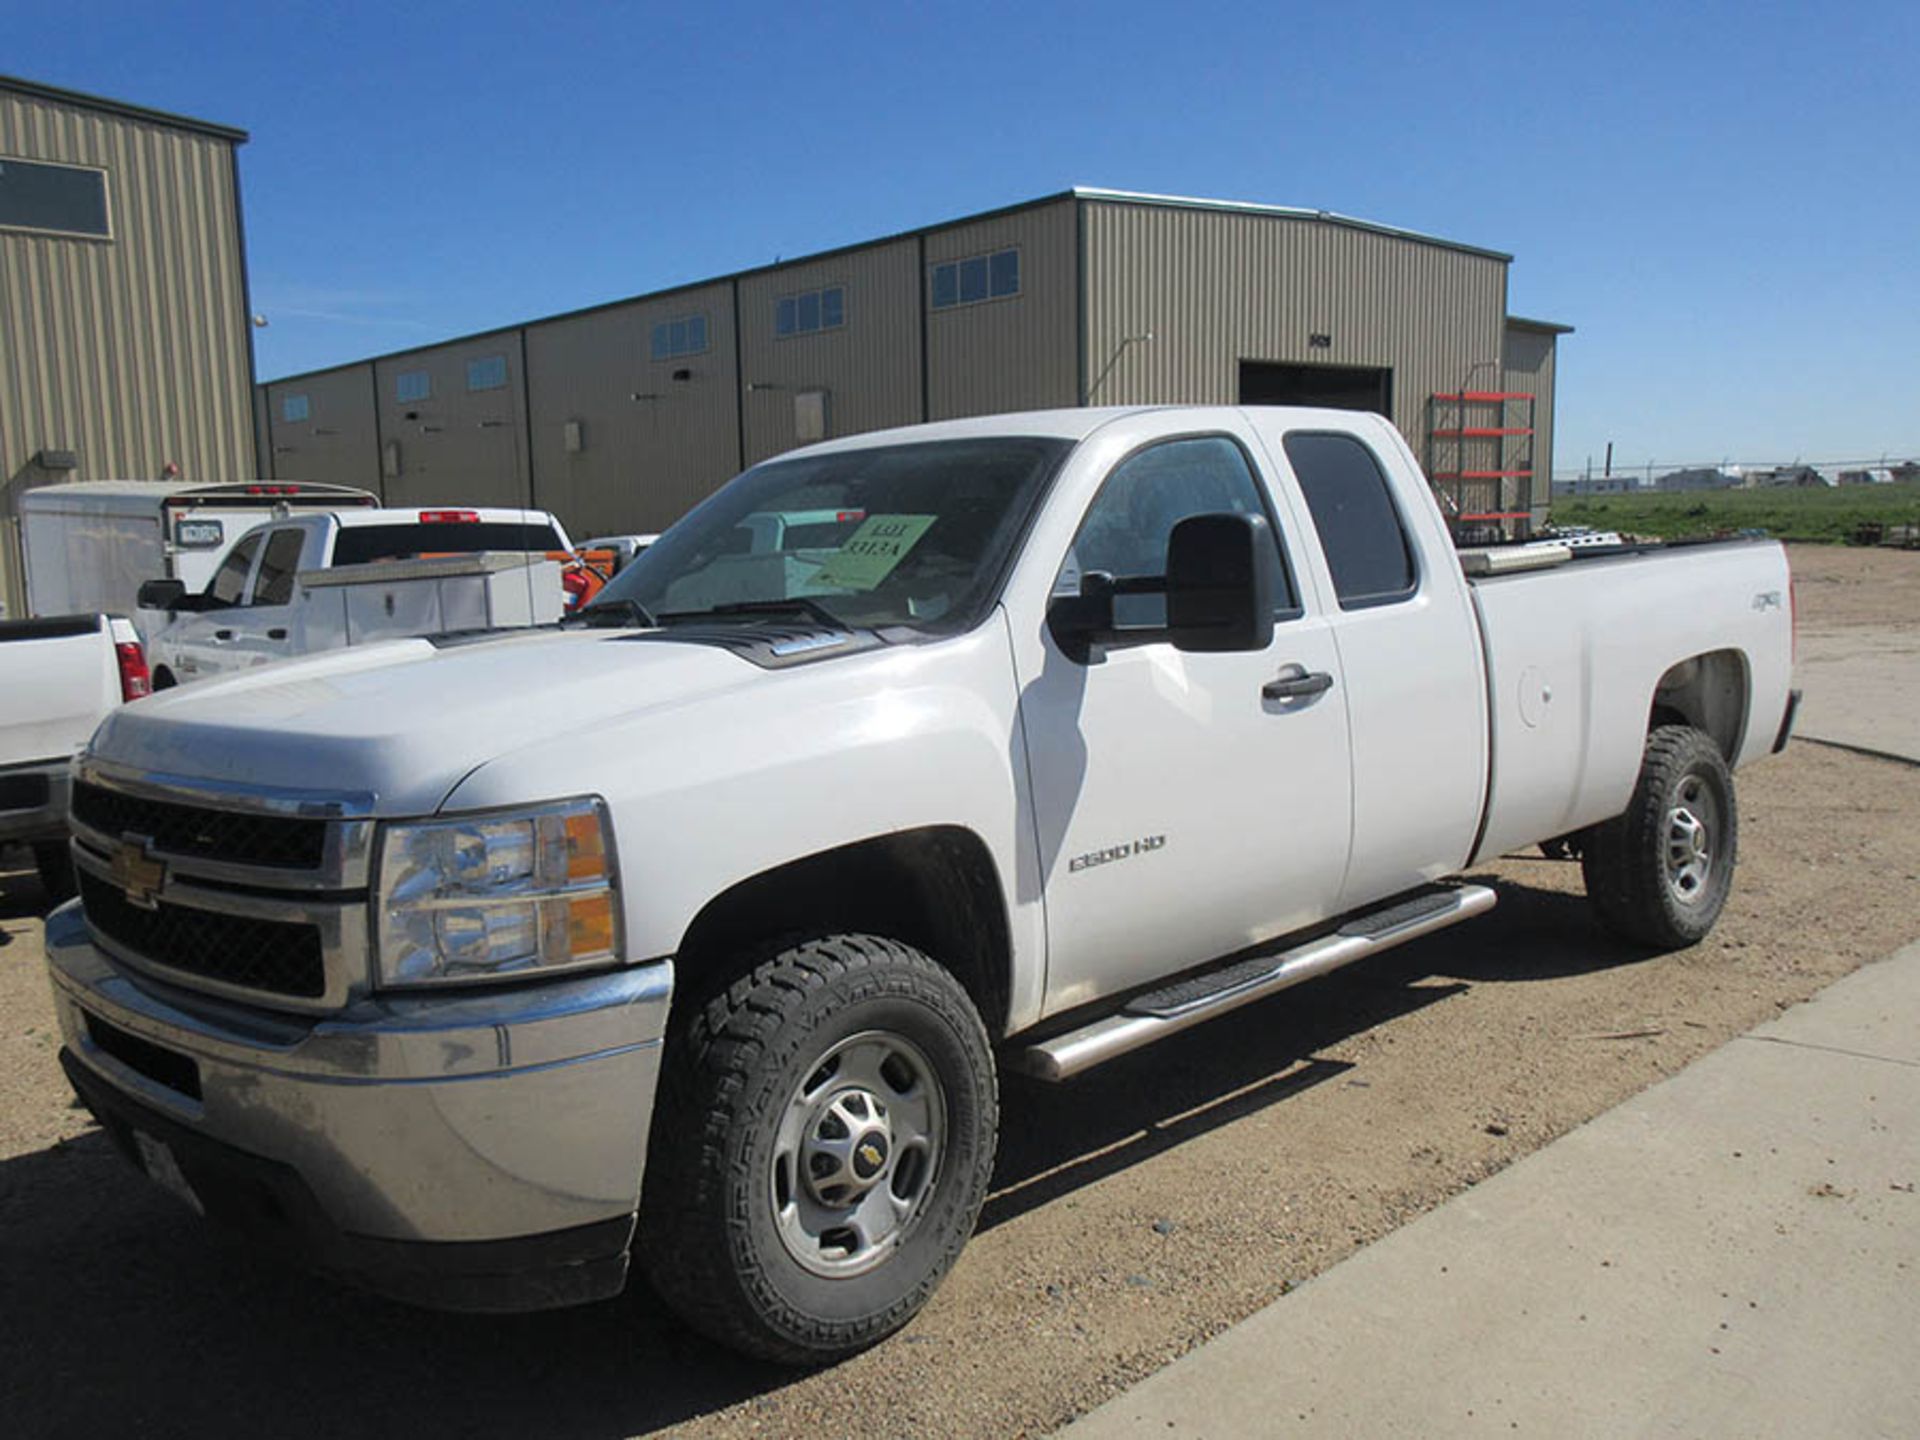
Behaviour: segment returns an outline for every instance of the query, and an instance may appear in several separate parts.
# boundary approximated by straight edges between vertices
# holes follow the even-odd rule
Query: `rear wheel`
[[[1624,938],[1663,950],[1695,944],[1710,932],[1728,898],[1737,854],[1737,812],[1732,776],[1724,757],[1711,737],[1689,726],[1662,726],[1649,735],[1638,782],[1626,811],[1591,830],[1583,855],[1583,869],[1590,902],[1603,926]]]
[[[872,1345],[905,1325],[932,1294],[970,1235],[988,1184],[997,1132],[997,1095],[989,1037],[966,992],[952,976],[916,949],[882,937],[842,934],[789,947],[699,1006],[670,1033],[653,1128],[640,1223],[642,1260],[657,1291],[695,1328],[737,1349],[787,1363],[827,1363]]]
[[[174,687],[177,683],[176,678],[169,668],[163,666],[154,671],[151,678],[151,687],[154,692]]]

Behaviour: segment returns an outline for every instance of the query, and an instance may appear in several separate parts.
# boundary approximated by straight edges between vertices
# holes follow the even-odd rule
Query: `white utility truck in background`
[[[101,615],[76,615],[0,622],[0,848],[16,843],[29,845],[48,897],[63,900],[73,891],[68,848],[69,773],[73,759],[109,710],[150,693],[148,671],[142,648],[129,621]]]
[[[1733,768],[1783,747],[1793,720],[1789,567],[1768,542],[1458,553],[1414,455],[1384,419],[1334,410],[1154,407],[984,417],[844,438],[765,461],[701,504],[559,627],[336,652],[148,700],[110,715],[76,768],[73,853],[82,892],[45,930],[67,1075],[128,1156],[208,1213],[383,1292],[456,1308],[540,1308],[612,1295],[636,1258],[662,1299],[702,1331],[759,1356],[818,1363],[867,1347],[906,1324],[959,1256],[994,1165],[1001,1065],[1059,1081],[1232,1009],[1486,910],[1495,892],[1455,878],[1505,851],[1542,842],[1578,854],[1599,920],[1635,945],[1666,950],[1704,937],[1727,901],[1738,846]],[[753,516],[834,515],[756,545]]]
[[[261,481],[203,484],[162,481],[89,481],[35,487],[20,494],[18,504],[29,616],[59,616],[95,612],[131,616],[140,585],[155,579],[178,580],[189,592],[203,589],[235,540],[270,516],[340,511],[379,504],[372,492],[335,485]]]
[[[152,581],[140,588],[138,599],[157,689],[310,653],[400,637],[552,623],[565,611],[561,561],[573,548],[558,520],[543,510],[433,508],[425,509],[359,509],[276,518],[241,537],[197,595],[175,581]]]

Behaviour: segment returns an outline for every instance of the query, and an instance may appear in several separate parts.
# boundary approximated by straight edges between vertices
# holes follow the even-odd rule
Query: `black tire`
[[[676,1006],[656,1101],[638,1235],[641,1260],[655,1289],[694,1329],[747,1354],[790,1364],[827,1364],[869,1347],[902,1328],[931,1296],[970,1236],[988,1185],[997,1137],[997,1086],[990,1041],[976,1009],[953,976],[909,945],[870,935],[838,935],[792,944],[706,1000]],[[808,1237],[801,1216],[833,1213],[805,1173],[823,1159],[813,1148],[828,1128],[821,1107],[837,1096],[843,1104],[876,1099],[886,1124],[905,1126],[908,1112],[940,1116],[914,1139],[890,1128],[881,1136],[884,1170],[865,1175],[865,1193],[898,1226],[887,1244],[836,1256],[831,1244]],[[866,1091],[839,1076],[842,1057],[849,1076],[890,1045],[908,1058]],[[845,1179],[856,1179],[854,1162],[873,1153],[849,1139]],[[856,1273],[820,1273],[823,1267],[863,1265]]]
[[[47,910],[50,910],[74,896],[77,887],[69,848],[65,842],[37,842],[31,848],[46,899]]]
[[[174,687],[177,683],[176,678],[169,668],[162,666],[153,672],[151,679],[151,690],[156,692]]]
[[[1737,858],[1738,820],[1732,775],[1725,758],[1711,737],[1687,725],[1658,726],[1648,737],[1639,778],[1626,811],[1590,831],[1581,861],[1589,900],[1602,926],[1622,938],[1663,951],[1696,944],[1710,932],[1727,901]]]

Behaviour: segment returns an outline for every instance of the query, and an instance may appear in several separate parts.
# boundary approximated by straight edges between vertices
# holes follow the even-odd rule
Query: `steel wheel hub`
[[[829,1048],[789,1099],[776,1130],[770,1177],[774,1225],[790,1255],[807,1270],[832,1278],[859,1274],[885,1261],[918,1217],[932,1191],[946,1118],[944,1093],[930,1063],[916,1046],[899,1035],[875,1031],[852,1036]]]
[[[1708,787],[1699,776],[1689,776],[1681,784],[1666,818],[1666,879],[1670,892],[1682,903],[1692,904],[1706,894],[1713,867],[1712,838],[1717,822],[1717,808]]]

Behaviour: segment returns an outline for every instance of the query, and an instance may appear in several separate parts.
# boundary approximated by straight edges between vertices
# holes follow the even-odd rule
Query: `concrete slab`
[[[1920,1013],[1920,943],[1854,975],[1355,1256],[1067,1429],[1072,1439],[1267,1435],[1662,1434],[1767,1436],[1920,1435],[1920,1068],[1912,1017]]]
[[[1794,683],[1805,691],[1796,731],[1802,736],[1901,757],[1920,763],[1920,626],[1802,630],[1799,637]]]

